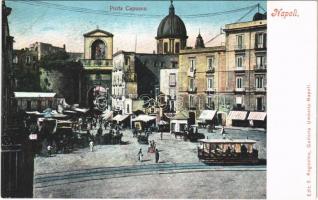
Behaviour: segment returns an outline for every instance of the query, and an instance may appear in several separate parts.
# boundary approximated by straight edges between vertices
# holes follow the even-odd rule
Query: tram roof
[[[198,140],[199,142],[208,143],[229,144],[239,144],[237,143],[246,144],[255,144],[256,142],[255,140],[245,139],[202,139]]]

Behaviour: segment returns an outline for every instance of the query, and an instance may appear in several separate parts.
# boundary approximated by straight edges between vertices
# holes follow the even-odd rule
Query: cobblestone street
[[[160,153],[160,157],[159,164],[155,164],[155,157],[153,153],[147,153],[148,145],[142,145],[138,143],[136,138],[133,139],[131,130],[125,130],[122,140],[128,144],[120,145],[96,145],[94,152],[90,152],[88,148],[78,149],[69,154],[58,154],[51,157],[37,157],[35,160],[35,174],[34,197],[46,197],[65,198],[69,197],[78,198],[104,197],[105,198],[138,198],[234,198],[239,196],[242,198],[265,198],[266,190],[266,166],[230,166],[226,167],[218,166],[207,166],[199,162],[197,156],[197,149],[198,143],[187,142],[180,139],[176,139],[169,133],[163,133],[163,140],[160,139],[160,133],[154,133],[149,136],[149,140],[155,140]],[[256,148],[259,148],[259,158],[266,158],[266,132],[259,130],[242,128],[240,129],[226,129],[227,137],[235,139],[246,138],[252,139],[257,141]],[[199,132],[203,133],[210,138],[221,138],[220,130],[215,130],[214,133],[207,133],[205,129],[199,129]],[[143,162],[138,162],[137,155],[139,148],[142,148],[144,158]]]

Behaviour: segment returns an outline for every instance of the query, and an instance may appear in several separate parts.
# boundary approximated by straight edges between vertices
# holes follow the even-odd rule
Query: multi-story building
[[[179,58],[178,87],[178,93],[177,97],[178,111],[185,111],[189,113],[190,124],[194,124],[203,110],[217,110],[219,106],[221,96],[224,95],[224,83],[226,78],[225,51],[225,46],[208,47],[204,47],[204,43],[200,33],[197,38],[195,48],[189,48],[180,51]]]
[[[154,106],[157,107],[158,98],[160,94],[160,73],[161,69],[173,69],[177,67],[177,55],[148,54],[120,51],[114,54],[112,78],[112,108],[122,114],[130,114],[137,109],[140,108],[140,101],[149,102],[152,105],[144,105],[143,112],[150,113],[156,113],[156,109],[146,109]]]
[[[229,24],[225,25],[226,41],[226,55],[227,77],[226,88],[228,92],[232,93],[232,97],[229,105],[233,111],[234,110],[266,111],[266,67],[266,34],[267,26],[266,15],[258,13],[254,16],[253,21],[252,21]]]
[[[131,52],[119,51],[114,54],[113,62],[112,81],[112,109],[119,112],[121,114],[132,114],[133,108],[133,101],[137,100],[138,96],[137,91],[137,76],[135,68],[135,53]]]
[[[37,59],[39,60],[45,56],[55,53],[59,52],[65,52],[66,50],[65,44],[61,47],[53,46],[52,44],[40,42],[36,42],[30,45],[30,51],[36,52],[37,54]]]

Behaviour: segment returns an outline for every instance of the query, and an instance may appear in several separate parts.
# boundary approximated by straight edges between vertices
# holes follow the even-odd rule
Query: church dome
[[[175,10],[173,4],[171,3],[169,10],[169,15],[168,15],[163,19],[159,25],[157,32],[157,39],[164,38],[177,38],[184,39],[188,38],[186,28],[184,23],[179,16],[175,15]]]
[[[267,13],[262,14],[258,12],[253,16],[253,21],[262,20],[268,19],[267,18]]]

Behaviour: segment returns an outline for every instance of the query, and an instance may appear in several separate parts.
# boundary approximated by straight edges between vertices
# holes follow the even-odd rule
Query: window
[[[195,68],[196,68],[196,64],[195,59],[190,59],[190,72],[194,72]]]
[[[263,98],[261,97],[257,97],[256,100],[256,110],[259,111],[264,110],[263,105]]]
[[[243,68],[243,63],[244,57],[241,55],[237,56],[236,57],[236,67],[239,68]]]
[[[194,91],[194,80],[195,79],[191,78],[189,80],[189,87],[190,91]]]
[[[256,33],[255,36],[255,47],[256,49],[261,48],[266,48],[266,33]]]
[[[236,97],[236,104],[242,104],[242,97]]]
[[[213,81],[214,83],[213,77],[209,77],[207,80],[207,88],[208,90],[212,90],[213,88],[213,84],[214,86]]]
[[[237,49],[243,49],[243,35],[237,35],[236,38]]]
[[[129,63],[129,58],[127,57],[125,57],[125,65],[128,65]]]
[[[215,108],[214,109],[214,104],[212,96],[208,96],[207,99],[207,108],[210,109],[214,110]]]
[[[266,66],[266,57],[264,56],[257,56],[256,59],[256,67],[259,68],[265,68]]]
[[[130,113],[130,109],[129,104],[126,105],[127,113],[128,115]]]
[[[243,84],[243,78],[241,77],[237,77],[236,82],[236,88],[242,88]]]
[[[168,43],[164,43],[164,53],[167,53],[168,51]]]
[[[256,77],[255,81],[256,87],[256,88],[260,89],[263,88],[263,77]]]
[[[169,78],[169,86],[176,86],[176,74],[174,73],[170,73]]]
[[[27,102],[27,110],[31,110],[31,101],[29,99]]]
[[[171,99],[175,99],[176,93],[176,92],[175,88],[169,88],[169,94],[171,98]]]
[[[189,97],[189,107],[194,107],[194,97],[195,96],[191,95]]]
[[[26,64],[30,64],[31,62],[31,57],[30,56],[26,56]]]
[[[179,44],[180,46],[179,42],[176,42],[175,47],[175,53],[179,53],[180,49]]]
[[[209,57],[207,60],[207,64],[208,70],[212,70],[214,67],[214,57]]]
[[[18,63],[18,56],[16,54],[13,59],[13,63],[16,64]]]

